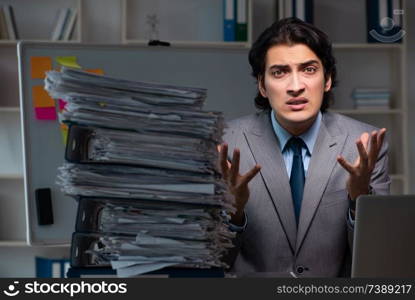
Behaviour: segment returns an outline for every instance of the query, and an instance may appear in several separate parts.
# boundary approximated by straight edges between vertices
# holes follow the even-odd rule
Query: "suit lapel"
[[[335,134],[333,126],[337,126],[337,124],[328,124],[323,117],[323,119],[313,151],[307,173],[304,190],[297,236],[296,245],[296,254],[299,251],[320,201],[324,192],[333,169],[337,163],[337,155],[340,154],[346,139],[347,135]]]
[[[258,122],[253,126],[252,130],[246,131],[244,133],[249,147],[257,164],[262,166],[260,173],[272,200],[285,232],[293,253],[294,253],[297,230],[296,225],[289,181],[285,165],[277,139],[273,130],[269,114],[263,113],[258,117]]]

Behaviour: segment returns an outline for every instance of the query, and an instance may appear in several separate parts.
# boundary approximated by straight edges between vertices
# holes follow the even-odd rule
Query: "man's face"
[[[277,45],[270,48],[267,52],[266,57],[265,74],[263,82],[259,79],[259,89],[262,96],[268,98],[271,106],[275,112],[277,120],[285,129],[293,134],[300,134],[311,126],[317,116],[321,106],[324,92],[329,90],[331,86],[331,77],[326,81],[324,77],[324,69],[321,61],[309,47],[303,44],[295,44],[290,46],[286,45]]]

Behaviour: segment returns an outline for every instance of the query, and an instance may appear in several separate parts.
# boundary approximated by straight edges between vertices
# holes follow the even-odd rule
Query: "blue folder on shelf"
[[[236,24],[235,13],[235,4],[234,0],[223,0],[224,10],[224,41],[235,41],[235,28]]]
[[[40,257],[36,257],[35,259],[36,273],[36,277],[41,278],[64,278],[67,272],[70,267],[69,259],[55,259]]]

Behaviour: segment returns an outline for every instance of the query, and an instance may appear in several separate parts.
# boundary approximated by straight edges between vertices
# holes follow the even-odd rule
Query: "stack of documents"
[[[136,198],[150,200],[156,200],[171,201],[185,203],[201,203],[211,205],[220,205],[232,210],[231,204],[223,197],[227,187],[213,175],[209,175],[205,176],[197,173],[192,174],[188,172],[164,170],[153,168],[145,168],[122,165],[90,164],[76,164],[66,163],[59,169],[57,182],[62,188],[64,192],[72,196],[101,197]]]
[[[79,202],[77,222],[72,244],[72,252],[79,256],[71,261],[81,262],[79,266],[96,266],[111,265],[120,277],[133,276],[169,266],[199,268],[222,267],[226,265],[220,259],[232,245],[231,240],[234,236],[226,224],[228,212],[235,210],[219,172],[216,145],[220,143],[223,132],[223,117],[221,113],[202,111],[202,106],[206,97],[206,89],[130,81],[64,68],[61,72],[49,71],[44,86],[52,97],[68,102],[59,120],[70,126],[65,155],[66,162],[59,168],[57,181],[64,192],[77,198]]]
[[[179,265],[183,267],[202,268],[221,265],[220,260],[225,248],[232,247],[230,240],[233,236],[224,225],[225,220],[221,206],[210,206],[195,204],[188,204],[170,203],[159,201],[147,201],[137,199],[133,202],[129,200],[102,198],[80,198],[75,237],[78,245],[87,245],[82,248],[84,253],[82,260],[88,265],[100,265],[109,263],[118,271],[118,275],[123,277],[136,275],[166,266]],[[91,231],[98,234],[96,239],[91,242],[91,235],[81,234],[87,231]]]

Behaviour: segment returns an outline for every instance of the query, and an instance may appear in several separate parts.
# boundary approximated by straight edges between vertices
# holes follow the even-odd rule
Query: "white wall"
[[[90,43],[121,43],[121,21],[120,17],[121,13],[121,1],[107,0],[84,0],[82,3],[82,11],[84,16],[82,25],[82,39]]]

